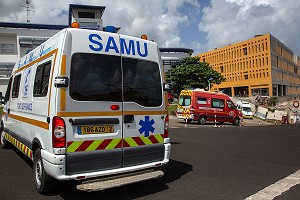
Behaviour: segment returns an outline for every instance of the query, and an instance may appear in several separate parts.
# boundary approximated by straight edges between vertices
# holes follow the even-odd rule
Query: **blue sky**
[[[104,25],[113,25],[121,27],[120,33],[139,37],[141,34],[147,34],[149,38],[158,43],[160,47],[181,47],[190,48],[195,51],[194,55],[200,53],[234,43],[249,39],[258,34],[264,34],[269,32],[300,56],[300,0],[192,0],[145,0],[141,1],[133,0],[67,0],[50,0],[52,1],[31,0],[32,7],[35,11],[30,14],[31,23],[54,24],[67,24],[68,20],[68,13],[69,3],[102,6],[107,6],[103,17]],[[26,9],[18,5],[25,4],[25,0],[16,0],[12,1],[0,0],[0,21],[5,22],[15,22],[26,23]]]

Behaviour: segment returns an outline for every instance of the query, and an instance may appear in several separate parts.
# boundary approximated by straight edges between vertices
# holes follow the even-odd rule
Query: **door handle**
[[[134,121],[134,115],[124,115],[124,123],[133,123]]]

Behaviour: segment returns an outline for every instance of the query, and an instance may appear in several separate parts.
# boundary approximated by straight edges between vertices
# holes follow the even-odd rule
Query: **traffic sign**
[[[294,108],[298,108],[299,106],[299,101],[297,100],[296,99],[293,103]]]

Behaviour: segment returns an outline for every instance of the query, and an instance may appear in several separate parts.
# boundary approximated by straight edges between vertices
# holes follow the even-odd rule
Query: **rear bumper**
[[[93,172],[83,173],[74,174],[70,175],[66,175],[66,156],[64,155],[56,155],[48,152],[44,150],[41,151],[42,155],[44,167],[47,174],[58,180],[79,180],[99,177],[118,174],[136,171],[160,166],[169,162],[171,147],[171,143],[167,143],[163,145],[165,146],[164,159],[160,161],[149,163],[133,166],[114,169],[105,170]]]
[[[99,191],[107,189],[135,183],[139,182],[158,178],[164,175],[165,174],[161,171],[159,170],[155,171],[146,170],[142,171],[130,173],[128,173],[124,176],[125,175],[119,175],[109,177],[109,179],[105,178],[94,180],[89,180],[85,181],[84,180],[82,184],[76,186],[77,189],[80,190],[84,191],[89,192]]]

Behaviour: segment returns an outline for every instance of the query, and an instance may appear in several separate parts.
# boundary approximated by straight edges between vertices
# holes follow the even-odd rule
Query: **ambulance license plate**
[[[112,125],[105,125],[101,126],[79,126],[78,129],[78,134],[94,134],[109,133],[113,133],[114,131],[114,126]]]

